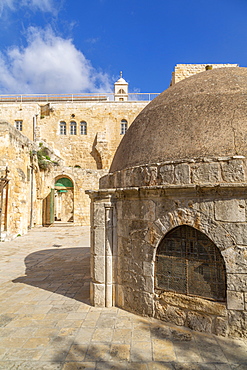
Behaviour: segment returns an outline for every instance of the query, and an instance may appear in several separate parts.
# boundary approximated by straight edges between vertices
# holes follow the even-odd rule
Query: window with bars
[[[166,291],[170,291],[190,295],[194,295],[214,300],[224,301],[226,297],[226,276],[224,260],[220,252],[216,246],[206,235],[190,226],[184,225],[176,227],[172,230],[163,238],[158,247],[156,257],[156,288]]]
[[[87,122],[83,121],[81,122],[80,123],[80,134],[83,135],[87,135]]]
[[[22,131],[23,127],[23,121],[21,120],[16,120],[15,122],[15,126],[17,130]]]
[[[122,121],[121,119],[120,135],[124,135],[126,132],[128,128],[128,124],[127,120],[123,119]]]
[[[72,135],[76,135],[77,133],[77,126],[75,121],[71,121],[70,124],[70,134]]]

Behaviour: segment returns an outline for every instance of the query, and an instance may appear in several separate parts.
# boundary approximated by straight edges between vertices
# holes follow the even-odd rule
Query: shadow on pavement
[[[26,270],[25,272],[26,276],[19,277],[13,280],[14,283],[22,283],[41,288],[42,289],[69,297],[85,303],[89,303],[90,262],[89,248],[78,248],[62,248],[58,250],[50,249],[38,251],[28,255],[25,259]]]

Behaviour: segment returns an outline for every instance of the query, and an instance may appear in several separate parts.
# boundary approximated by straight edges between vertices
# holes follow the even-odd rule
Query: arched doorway
[[[182,225],[175,228],[166,234],[159,244],[156,255],[156,289],[160,291],[170,291],[183,294],[202,297],[208,299],[219,301],[225,301],[226,297],[226,277],[225,264],[222,256],[219,250],[216,246],[205,234],[190,226],[186,225]]]
[[[69,222],[73,222],[74,220],[74,188],[72,180],[70,178],[61,176],[56,178],[55,183],[54,190],[55,188],[54,198],[55,196],[54,203],[54,221]]]

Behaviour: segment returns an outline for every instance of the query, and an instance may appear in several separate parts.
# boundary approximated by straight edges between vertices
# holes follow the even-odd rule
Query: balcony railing
[[[86,101],[105,102],[109,101],[110,102],[114,101],[114,94],[112,93],[97,94],[93,93],[89,93],[87,94],[22,94],[4,95],[0,95],[0,102],[16,102],[20,103],[31,102],[43,102],[47,103],[52,102],[73,102]],[[127,102],[140,101],[150,101],[160,94],[158,93],[129,93]],[[121,101],[122,104],[127,101]]]

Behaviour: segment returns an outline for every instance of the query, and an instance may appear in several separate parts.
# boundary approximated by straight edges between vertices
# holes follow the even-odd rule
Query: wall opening
[[[212,300],[221,301],[225,301],[226,297],[226,272],[223,258],[217,246],[203,233],[192,227],[186,225],[182,225],[175,228],[166,234],[159,244],[156,255],[156,271],[155,288],[159,291],[170,291],[193,296],[197,296]]]
[[[54,197],[55,195],[54,204],[54,220],[56,221],[67,222],[73,222],[74,220],[74,188],[72,180],[66,177],[58,177],[55,181],[55,192]]]

